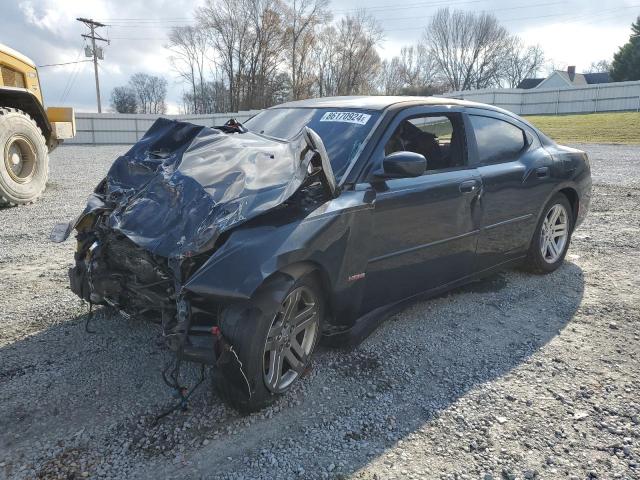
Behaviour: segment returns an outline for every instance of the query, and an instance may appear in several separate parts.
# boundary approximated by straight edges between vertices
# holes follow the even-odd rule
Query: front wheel
[[[319,283],[314,275],[310,274],[298,279],[289,289],[274,311],[257,314],[256,310],[237,306],[222,314],[221,331],[236,351],[251,392],[239,388],[223,377],[218,378],[217,387],[223,399],[232,406],[244,412],[256,411],[270,404],[280,395],[286,393],[302,375],[308,367],[320,334],[321,322],[324,310],[324,303]]]
[[[537,273],[549,273],[555,271],[563,262],[569,246],[573,227],[573,211],[567,198],[561,194],[556,194],[546,205],[531,242],[525,265],[528,270]]]

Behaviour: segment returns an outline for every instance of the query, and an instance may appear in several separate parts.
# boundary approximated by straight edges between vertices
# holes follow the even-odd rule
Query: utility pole
[[[109,41],[96,33],[96,27],[105,27],[106,25],[91,19],[81,18],[75,19],[85,24],[90,29],[90,35],[82,34],[81,36],[88,39],[91,39],[91,51],[93,58],[96,88],[96,95],[97,99],[98,113],[101,113],[101,102],[98,67],[98,58],[103,59],[102,50],[96,47],[96,40],[105,42],[109,45]]]

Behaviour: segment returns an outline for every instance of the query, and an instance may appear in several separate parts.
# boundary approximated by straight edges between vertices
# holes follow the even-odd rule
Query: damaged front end
[[[130,316],[140,317],[160,323],[166,344],[176,353],[177,363],[173,376],[177,377],[181,360],[217,365],[235,382],[243,377],[241,365],[231,345],[223,336],[219,327],[220,310],[234,298],[204,297],[184,289],[185,285],[224,243],[232,229],[276,208],[286,208],[285,203],[295,194],[307,188],[314,192],[309,198],[322,202],[339,194],[321,138],[307,127],[291,141],[281,141],[249,132],[236,122],[214,129],[159,118],[139,142],[114,162],[107,175],[91,195],[84,211],[76,221],[56,226],[51,236],[53,241],[64,241],[75,228],[77,243],[74,266],[69,271],[71,290],[91,305],[108,305]],[[169,384],[180,389],[175,377]]]

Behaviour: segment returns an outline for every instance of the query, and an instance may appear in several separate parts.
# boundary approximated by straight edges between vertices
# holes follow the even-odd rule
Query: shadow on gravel
[[[89,437],[92,430],[111,427],[133,413],[162,405],[169,395],[160,377],[161,368],[171,354],[158,344],[159,331],[156,326],[126,319],[105,309],[97,309],[90,327],[96,333],[87,333],[85,329],[86,313],[74,317],[0,348],[0,451],[0,463],[8,477],[12,476],[12,468],[39,457],[47,458],[58,446],[83,442]],[[79,463],[69,469],[69,475],[78,474]],[[37,318],[28,327],[37,330]],[[72,309],[77,313],[77,302]],[[46,318],[47,323],[51,325],[51,318]],[[4,471],[0,467],[0,479]]]
[[[170,425],[182,425],[180,436],[156,438],[165,434],[161,428],[154,430],[140,416],[157,414],[172,401],[160,377],[160,369],[172,354],[158,345],[159,331],[155,325],[125,319],[102,310],[92,325],[96,335],[84,332],[84,314],[0,349],[0,431],[5,432],[0,439],[0,462],[6,462],[5,474],[30,458],[47,458],[49,443],[75,447],[96,443],[86,457],[88,470],[102,462],[102,455],[121,455],[128,451],[147,459],[156,458],[163,477],[182,477],[186,463],[174,464],[168,454],[175,445],[190,445],[184,453],[190,475],[245,471],[268,467],[269,458],[248,464],[240,459],[257,455],[267,446],[276,455],[288,456],[289,448],[281,439],[283,425],[287,425],[287,437],[315,438],[311,479],[330,472],[329,478],[353,474],[438,415],[474,387],[507,375],[550,341],[570,322],[581,302],[584,289],[583,270],[569,262],[552,275],[536,276],[515,272],[499,274],[428,301],[416,303],[383,324],[372,336],[351,352],[324,350],[319,353],[312,376],[268,411],[242,418],[201,391],[189,413],[178,413],[165,420]],[[101,451],[100,438],[119,438],[112,453]],[[154,468],[144,469],[140,476],[153,478]],[[342,454],[348,457],[343,466],[336,461]]]
[[[356,473],[406,437],[417,432],[468,392],[480,385],[506,377],[557,336],[573,318],[582,301],[584,290],[583,269],[568,262],[554,274],[538,276],[516,271],[500,273],[451,291],[433,299],[416,304],[394,318],[395,322],[383,326],[369,341],[375,344],[387,341],[396,329],[415,339],[416,349],[405,343],[403,367],[409,374],[406,382],[391,381],[396,384],[389,388],[389,376],[384,373],[388,360],[375,353],[375,348],[364,354],[353,353],[355,360],[349,361],[345,374],[353,380],[364,374],[365,380],[374,379],[374,396],[363,408],[371,410],[391,410],[398,427],[392,434],[379,430],[373,436],[360,432],[347,432],[349,438],[369,441],[378,447],[375,454],[365,449],[341,471],[347,476]],[[470,445],[470,452],[485,450],[488,446],[484,437],[476,438],[464,427],[465,419],[458,419]],[[478,400],[478,409],[487,409],[486,426],[498,421],[489,413],[495,405],[495,399]],[[395,390],[391,409],[382,392]],[[509,403],[518,400],[509,396],[498,400],[505,404],[505,412],[509,412]],[[416,326],[421,319],[426,323],[426,327]],[[541,396],[548,395],[547,391],[540,391]],[[447,439],[442,438],[444,450]],[[332,462],[331,456],[323,464]],[[427,314],[419,314],[426,308]]]
[[[162,472],[169,478],[194,477],[219,472],[225,478],[286,478],[300,476],[298,464],[305,463],[303,478],[360,478],[359,470],[376,461],[400,441],[418,432],[468,392],[483,384],[510,377],[513,371],[557,336],[571,320],[581,303],[584,291],[583,271],[576,264],[568,263],[551,275],[541,276],[515,271],[507,271],[433,299],[416,303],[384,323],[373,335],[352,351],[322,350],[315,363],[315,375],[306,385],[302,405],[281,404],[281,411],[249,426],[242,427],[238,435],[221,437],[193,454],[188,467],[178,466]],[[478,400],[477,409],[488,411],[484,419],[488,428],[497,421],[491,414],[496,402],[503,402],[507,413],[511,401],[525,401],[486,396]],[[462,419],[457,432],[450,431],[449,435],[465,435],[478,451],[487,451],[487,438],[473,438]],[[401,476],[399,471],[392,472],[382,464],[383,478]],[[434,443],[447,449],[448,436]],[[313,458],[313,466],[302,460]]]

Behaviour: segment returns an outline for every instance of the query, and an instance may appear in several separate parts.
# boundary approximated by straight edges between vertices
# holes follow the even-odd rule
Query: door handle
[[[536,176],[539,178],[545,178],[549,177],[549,171],[550,173],[549,167],[540,167],[536,169]]]
[[[478,184],[477,180],[468,180],[470,181],[466,181],[459,184],[459,191],[463,193],[470,193],[474,192],[478,188]]]

